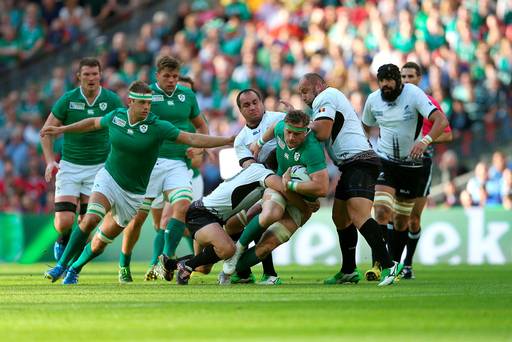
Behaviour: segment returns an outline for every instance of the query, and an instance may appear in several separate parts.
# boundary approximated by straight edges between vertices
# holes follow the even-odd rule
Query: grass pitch
[[[308,267],[277,267],[285,285],[270,287],[254,285],[241,285],[221,287],[216,284],[217,266],[211,275],[192,279],[190,286],[179,286],[161,281],[146,284],[142,280],[146,264],[133,264],[132,269],[135,283],[120,285],[117,281],[117,264],[93,262],[83,270],[78,286],[62,286],[60,282],[52,284],[41,277],[47,265],[0,265],[0,341],[81,340],[152,340],[197,341],[213,340],[222,341],[292,341],[395,340],[512,340],[512,266],[487,266],[481,267],[455,266],[417,267],[417,279],[378,289],[376,283],[363,281],[356,285],[323,286],[322,280],[337,271],[335,267],[314,266]],[[256,268],[255,273],[259,276],[260,270]]]

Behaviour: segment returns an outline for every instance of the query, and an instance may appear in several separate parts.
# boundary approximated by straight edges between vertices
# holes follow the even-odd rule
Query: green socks
[[[131,258],[131,254],[125,254],[122,252],[120,253],[119,266],[122,267],[129,267],[130,265]]]
[[[164,242],[164,230],[157,228],[153,243],[153,252],[151,260],[150,265],[156,265],[158,262],[158,258],[163,252],[165,240]]]
[[[243,253],[236,266],[236,272],[242,271],[251,267],[261,262],[261,260],[256,256],[255,247],[253,246],[244,253]]]
[[[176,219],[172,218],[168,223],[165,232],[165,243],[163,253],[169,257],[173,257],[175,255],[176,249],[183,235],[185,228],[185,223]]]
[[[91,245],[89,242],[85,247],[82,253],[76,262],[75,262],[70,266],[78,272],[80,272],[83,267],[86,264],[97,256],[101,254],[101,251],[100,253],[96,253],[92,252]]]
[[[63,266],[67,266],[69,262],[73,257],[81,252],[85,245],[89,236],[89,233],[85,233],[77,226],[75,226],[72,231],[69,241],[62,255],[57,264]]]
[[[260,234],[263,228],[259,223],[259,219],[260,215],[259,214],[254,217],[251,220],[247,225],[244,230],[238,241],[242,246],[247,247],[250,243],[252,241]]]

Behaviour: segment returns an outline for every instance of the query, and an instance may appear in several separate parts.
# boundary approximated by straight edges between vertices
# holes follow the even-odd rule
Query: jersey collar
[[[169,94],[159,87],[158,82],[155,82],[155,85],[158,90],[166,96],[168,97],[172,97],[177,89],[178,87],[177,83],[172,93],[170,94]]]
[[[147,117],[144,119],[138,121],[133,124],[131,124],[130,119],[129,109],[127,109],[126,111],[127,119],[129,120],[127,120],[130,127],[134,127],[139,124],[145,121]],[[148,115],[149,117],[149,114]]]
[[[94,105],[99,97],[100,97],[103,88],[100,85],[99,90],[97,95],[94,99],[92,103],[89,103],[87,98],[84,94],[81,86],[79,87],[81,96],[83,97],[89,107],[95,106]]]

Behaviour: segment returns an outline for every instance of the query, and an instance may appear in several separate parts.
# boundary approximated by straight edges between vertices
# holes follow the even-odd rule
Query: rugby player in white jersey
[[[410,215],[417,197],[422,197],[422,180],[423,155],[428,146],[440,136],[448,123],[444,114],[438,109],[421,89],[412,84],[402,84],[400,70],[395,64],[385,64],[378,69],[377,77],[380,89],[370,94],[365,104],[362,121],[367,132],[374,126],[380,127],[377,153],[381,159],[382,169],[377,181],[375,197],[375,212],[376,218],[382,229],[387,229],[388,221],[393,221],[395,229],[400,232],[408,229]],[[422,136],[423,118],[427,118],[433,124],[429,135]],[[367,273],[367,279],[372,277],[376,272]]]
[[[328,86],[321,76],[312,72],[303,76],[299,83],[299,93],[306,104],[313,109],[313,121],[310,127],[315,132],[318,139],[325,142],[329,156],[338,167],[341,173],[336,190],[332,216],[337,229],[343,261],[340,271],[323,282],[326,284],[357,283],[361,277],[356,267],[355,256],[355,250],[357,243],[357,229],[364,237],[379,261],[383,265],[384,271],[380,286],[392,284],[402,268],[401,264],[393,262],[386,248],[384,239],[379,225],[371,216],[375,187],[380,165],[379,160],[368,141],[359,118],[345,95],[338,90]]]

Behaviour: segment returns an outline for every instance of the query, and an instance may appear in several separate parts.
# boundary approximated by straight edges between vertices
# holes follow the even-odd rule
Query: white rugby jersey
[[[366,126],[379,126],[380,130],[380,134],[378,142],[377,154],[381,157],[390,160],[401,161],[410,160],[409,155],[412,148],[416,142],[422,139],[421,129],[423,124],[423,117],[428,118],[431,113],[438,109],[420,88],[412,84],[404,84],[401,94],[392,102],[387,102],[382,99],[380,89],[370,94],[365,104],[362,121]]]
[[[254,163],[234,176],[226,180],[222,183],[211,193],[202,199],[203,204],[206,209],[218,216],[221,220],[225,221],[242,210],[247,210],[258,201],[262,197],[265,187],[265,179],[270,175],[274,174],[274,172],[265,168],[262,164]]]
[[[328,153],[335,164],[341,164],[346,160],[361,152],[371,150],[371,146],[365,134],[360,120],[349,101],[343,93],[336,89],[329,87],[316,96],[312,104],[313,114],[313,119],[318,120],[324,118],[333,119],[333,123],[331,136],[326,143]]]
[[[279,112],[274,112],[266,111],[263,115],[261,122],[256,128],[252,128],[245,126],[236,137],[234,143],[235,152],[239,161],[249,158],[253,158],[253,155],[249,149],[250,145],[261,137],[267,129],[277,122],[281,121],[285,117],[285,113]],[[264,144],[258,156],[258,162],[265,161],[271,151],[275,149],[276,145],[275,139],[272,140]]]

